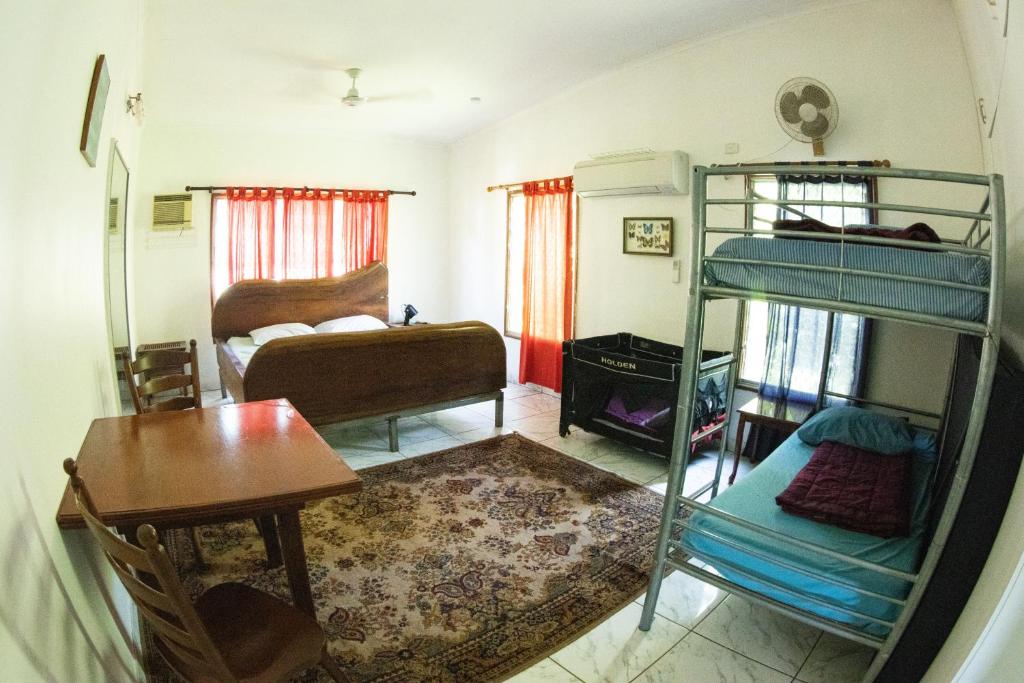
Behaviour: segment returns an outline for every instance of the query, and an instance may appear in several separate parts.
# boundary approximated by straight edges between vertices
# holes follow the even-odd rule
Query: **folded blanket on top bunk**
[[[815,232],[831,234],[840,234],[879,237],[894,240],[893,247],[902,247],[913,248],[912,246],[899,244],[900,241],[917,242],[941,243],[941,239],[935,231],[928,225],[922,222],[915,223],[905,228],[900,229],[871,225],[848,225],[844,227],[831,226],[815,219],[787,220],[776,220],[772,225],[773,230],[782,230],[802,232]]]
[[[776,499],[783,511],[842,528],[883,537],[906,536],[909,532],[909,513],[907,483],[910,472],[910,453],[888,455],[827,440],[815,449],[808,463]]]
[[[969,321],[985,321],[988,303],[988,292],[964,290],[932,283],[897,281],[886,278],[888,274],[920,277],[945,282],[981,286],[988,286],[990,277],[989,259],[978,255],[894,248],[885,246],[792,239],[768,239],[760,237],[742,237],[727,240],[720,245],[706,264],[706,281],[710,285],[799,297],[868,305]],[[824,266],[877,273],[881,276],[799,269],[792,265]],[[745,262],[714,262],[714,258],[738,259]],[[788,265],[760,264],[756,261],[774,262]]]

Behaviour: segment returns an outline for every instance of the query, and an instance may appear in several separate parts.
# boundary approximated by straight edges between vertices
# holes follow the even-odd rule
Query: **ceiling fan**
[[[429,91],[400,93],[396,94],[365,97],[360,95],[356,82],[362,72],[362,68],[349,68],[344,70],[351,80],[351,86],[341,100],[343,104],[349,107],[356,107],[366,103],[375,103],[389,101],[403,101],[426,100],[432,99],[432,95]]]

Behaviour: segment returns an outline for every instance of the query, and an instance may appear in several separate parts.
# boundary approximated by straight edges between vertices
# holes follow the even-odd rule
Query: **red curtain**
[[[572,337],[576,262],[576,248],[572,201],[573,192],[572,178],[523,183],[525,205],[525,251],[523,328],[521,338],[519,383],[531,382],[560,392],[562,380],[562,342]]]
[[[360,268],[374,261],[387,262],[388,192],[384,191],[338,191],[303,188],[277,192],[272,188],[229,188],[226,192],[226,219],[221,217],[211,233],[211,243],[214,250],[212,279],[217,290],[244,279],[282,279],[330,277]],[[335,209],[338,201],[342,201],[339,221]]]
[[[331,277],[336,274],[334,255],[334,206],[336,194],[333,190],[289,189],[283,192],[283,242],[284,252],[282,277],[286,279]]]
[[[387,191],[348,191],[340,194],[343,201],[343,213],[341,243],[344,255],[343,264],[345,272],[360,268],[374,261],[387,262],[388,196]]]
[[[228,188],[226,192],[227,198],[227,244],[226,248],[228,284],[232,284],[240,280],[274,278],[276,274],[275,233],[275,193],[274,189],[248,188]]]

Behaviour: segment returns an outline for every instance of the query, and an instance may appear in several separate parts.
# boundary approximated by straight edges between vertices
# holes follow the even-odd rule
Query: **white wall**
[[[186,185],[284,185],[416,190],[417,196],[392,196],[389,201],[389,263],[391,316],[398,319],[402,303],[415,303],[423,321],[442,322],[449,321],[447,150],[445,146],[381,138],[353,137],[330,131],[250,128],[243,122],[236,126],[172,126],[153,121],[144,124],[140,162],[145,174],[134,190],[136,209],[134,265],[136,270],[135,306],[136,344],[195,338],[199,342],[203,388],[218,387],[216,360],[211,340],[209,224],[210,194],[201,191],[193,194],[193,229],[180,234],[151,232],[153,195],[183,192]]]
[[[111,139],[117,137],[131,172],[137,172],[138,128],[123,110],[127,94],[143,88],[138,74],[139,0],[35,0],[31,3],[0,0],[0,71],[5,90],[0,125],[4,133],[0,158],[0,311],[0,355],[4,360],[4,389],[0,397],[0,456],[3,464],[0,545],[3,549],[3,599],[0,603],[0,662],[4,681],[118,681],[135,679],[137,670],[118,628],[132,628],[112,621],[105,600],[126,614],[126,599],[120,591],[109,592],[111,577],[81,532],[60,533],[53,519],[67,480],[60,465],[65,457],[75,456],[91,420],[117,411],[110,338],[105,317],[104,271],[105,197]],[[77,149],[94,61],[99,53],[106,53],[111,80],[96,168],[90,168]],[[108,587],[101,593],[97,575]]]
[[[896,166],[980,172],[983,160],[974,127],[969,77],[951,9],[945,0],[876,0],[785,20],[672,51],[592,81],[454,144],[451,164],[452,258],[454,317],[482,319],[501,329],[504,277],[504,192],[485,193],[488,184],[571,174],[574,163],[596,152],[644,147],[685,150],[694,164],[811,159],[810,146],[793,142],[779,128],[772,109],[777,88],[792,76],[807,75],[823,80],[835,93],[842,113],[838,130],[825,142],[829,159],[890,159]],[[584,199],[580,211],[577,337],[626,330],[677,344],[683,340],[690,229],[690,196]],[[946,348],[933,357],[918,351],[935,347],[931,330],[880,324],[875,346],[887,367],[874,375],[873,387],[890,399],[940,410],[946,373],[933,371],[950,356]],[[621,254],[621,222],[623,216],[673,216],[676,221],[676,257],[683,260],[683,283],[672,283],[672,258]],[[733,304],[718,304],[708,317],[705,344],[712,348],[732,348]],[[884,185],[880,190],[885,201],[901,200],[899,192]],[[903,363],[893,346],[912,349],[912,363]],[[725,182],[723,192],[742,193],[739,179]],[[740,143],[739,155],[723,154],[728,142]]]
[[[970,600],[939,657],[934,662],[926,680],[940,683],[955,678],[968,683],[1007,683],[1024,680],[1024,541],[1020,531],[1024,526],[1024,480],[1019,478],[994,547]],[[1019,359],[1024,357],[1024,257],[1024,10],[1021,2],[1013,2],[1009,16],[1005,61],[997,119],[991,140],[986,137],[984,143],[988,170],[1005,175],[1008,222],[1007,285],[1004,309],[1004,337]],[[954,0],[963,29],[969,12],[977,10],[969,0]],[[982,55],[988,46],[968,42],[968,53]],[[964,38],[972,42],[976,36],[965,29]]]

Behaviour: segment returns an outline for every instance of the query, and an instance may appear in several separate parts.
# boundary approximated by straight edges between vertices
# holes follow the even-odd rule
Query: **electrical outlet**
[[[727,143],[725,146],[725,154],[731,155],[734,154],[738,154],[740,150],[739,143]]]

